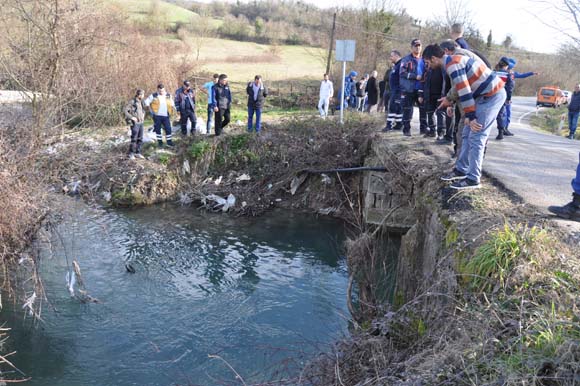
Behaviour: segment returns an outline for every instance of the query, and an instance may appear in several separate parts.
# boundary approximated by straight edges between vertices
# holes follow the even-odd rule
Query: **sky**
[[[494,43],[500,44],[508,34],[512,37],[513,45],[536,52],[555,53],[563,41],[563,34],[545,25],[538,17],[549,23],[558,19],[558,25],[566,25],[565,21],[553,12],[553,6],[548,5],[559,0],[548,1],[534,0],[462,0],[461,4],[471,11],[474,23],[485,40],[491,28]],[[410,15],[421,20],[430,20],[443,15],[445,7],[445,0],[407,0],[403,2],[396,0],[386,0],[389,2],[404,7]],[[322,7],[347,6],[356,6],[357,2],[362,5],[362,0],[302,0]],[[568,28],[573,27],[568,23]]]

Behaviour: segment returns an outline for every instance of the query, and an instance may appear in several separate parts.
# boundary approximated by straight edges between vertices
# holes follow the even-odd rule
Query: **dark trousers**
[[[230,120],[230,109],[221,109],[221,108],[216,112],[215,113],[215,135],[217,136],[221,135],[222,132],[226,125],[229,124]]]
[[[430,131],[434,133],[436,129],[437,135],[441,136],[445,131],[445,111],[436,109],[437,105],[430,105],[426,112],[427,122]]]
[[[418,104],[419,108],[420,133],[425,133],[427,129],[427,125],[426,112],[423,104],[418,102],[418,91],[415,91],[411,93],[403,93],[401,99],[402,104],[403,108],[403,131],[406,133],[410,133],[411,128],[410,124],[413,116],[413,107]]]
[[[195,111],[194,111],[190,109],[186,109],[186,110],[181,112],[180,116],[180,120],[181,132],[184,136],[187,135],[187,125],[188,119],[191,123],[191,134],[193,135],[195,131],[196,125],[196,118]]]
[[[399,93],[393,92],[390,96],[388,104],[387,119],[387,128],[389,129],[400,130],[402,125],[402,115],[401,96]]]
[[[168,144],[172,145],[172,129],[170,119],[168,116],[160,116],[154,115],[154,130],[156,134],[156,138],[159,145],[163,144],[162,138],[163,139],[161,130],[162,126],[165,131],[166,139]]]
[[[139,154],[141,149],[141,145],[143,140],[143,130],[144,126],[143,123],[133,123],[130,128],[131,130],[131,141],[129,150],[129,154]]]
[[[507,105],[503,104],[496,118],[496,121],[498,132],[502,133],[503,131],[506,127],[506,106]]]

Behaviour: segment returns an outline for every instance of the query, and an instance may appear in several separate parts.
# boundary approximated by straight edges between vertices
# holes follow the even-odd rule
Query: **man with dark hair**
[[[215,135],[219,137],[225,127],[230,121],[230,108],[232,100],[230,89],[228,85],[228,78],[226,74],[220,74],[218,80],[217,84],[213,86],[212,108],[215,113]]]
[[[208,134],[210,134],[210,131],[214,113],[212,105],[213,105],[213,89],[214,85],[218,83],[219,74],[213,74],[212,81],[206,82],[200,90],[205,93],[208,97],[207,117],[206,132]]]
[[[400,52],[396,50],[392,50],[390,54],[390,60],[393,65],[393,67],[389,75],[390,94],[384,99],[388,102],[387,115],[386,127],[382,131],[400,130],[402,125],[402,107],[401,103],[400,74],[401,55]]]
[[[319,93],[319,98],[318,109],[321,117],[324,119],[328,116],[328,111],[330,103],[334,93],[333,83],[329,79],[329,75],[325,73],[321,82]]]
[[[572,95],[571,100],[568,105],[568,120],[569,134],[567,138],[571,140],[575,138],[575,134],[577,126],[578,119],[580,115],[580,84],[577,83],[575,86],[574,91]],[[580,187],[580,179],[578,179],[578,184]]]
[[[456,181],[451,184],[451,188],[461,190],[479,188],[480,182],[485,145],[490,132],[491,126],[506,98],[503,81],[492,72],[480,59],[460,54],[446,55],[441,47],[437,45],[430,45],[424,50],[423,59],[433,69],[444,67],[459,97],[459,102],[465,113],[465,126],[462,132],[463,142],[455,167],[450,174],[440,177],[445,181]],[[440,108],[448,106],[443,98]]]
[[[144,102],[145,106],[148,106],[154,122],[154,128],[158,145],[160,148],[163,147],[162,126],[165,132],[167,147],[173,147],[172,135],[171,118],[175,113],[175,108],[173,100],[171,99],[171,95],[166,92],[164,85],[160,83],[157,87],[157,91],[149,96]]]
[[[248,97],[248,123],[247,128],[248,132],[252,132],[253,126],[253,117],[255,112],[256,118],[255,130],[258,134],[261,129],[261,115],[264,102],[268,94],[267,88],[263,84],[261,75],[256,75],[253,82],[249,82],[246,89]]]
[[[143,137],[143,133],[144,111],[143,106],[144,90],[137,89],[135,95],[127,104],[124,109],[124,114],[126,122],[130,125],[131,133],[131,141],[129,149],[129,159],[140,158],[145,158],[140,152]]]
[[[379,86],[377,80],[378,71],[374,70],[371,74],[367,82],[365,87],[365,91],[367,95],[367,103],[365,108],[365,112],[372,113],[376,112],[376,105],[378,104],[379,94]]]
[[[436,137],[440,140],[442,140],[445,129],[445,110],[438,108],[439,101],[444,91],[444,72],[443,68],[438,68],[434,69],[428,66],[427,66],[425,74],[425,82],[422,83],[422,89],[419,90],[419,102],[423,104],[426,111],[428,130],[426,136],[431,137]]]
[[[427,125],[424,105],[418,101],[419,95],[419,89],[422,88],[421,83],[424,79],[424,63],[421,57],[421,49],[422,45],[420,39],[413,39],[411,43],[411,53],[403,58],[400,65],[400,70],[401,102],[403,110],[403,135],[407,136],[411,136],[411,123],[414,105],[418,103],[419,109],[420,133],[424,135],[427,131]]]
[[[189,80],[185,80],[182,87],[177,90],[175,96],[175,102],[176,108],[180,115],[181,134],[186,137],[187,133],[187,122],[190,121],[191,127],[191,135],[195,133],[196,124],[195,103],[195,98],[196,94],[194,89],[193,89]]]

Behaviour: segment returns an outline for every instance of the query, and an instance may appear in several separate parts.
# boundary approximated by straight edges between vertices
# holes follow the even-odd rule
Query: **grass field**
[[[198,14],[174,4],[168,3],[164,1],[158,1],[158,11],[160,15],[160,19],[165,23],[174,24],[178,22],[187,23]],[[132,20],[143,21],[151,11],[155,0],[106,0],[109,2],[126,11]]]
[[[244,82],[252,80],[256,74],[262,75],[265,80],[274,81],[288,79],[321,79],[325,69],[324,55],[325,51],[318,48],[299,46],[271,46],[254,43],[212,38],[206,38],[200,51],[200,59],[203,69],[209,72],[226,73],[232,82]]]

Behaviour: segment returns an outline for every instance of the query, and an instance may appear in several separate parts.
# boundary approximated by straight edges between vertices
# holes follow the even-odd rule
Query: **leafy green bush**
[[[200,140],[202,141],[192,143],[189,148],[188,151],[189,156],[194,160],[198,160],[202,158],[209,151],[211,147],[210,143],[204,140]]]

